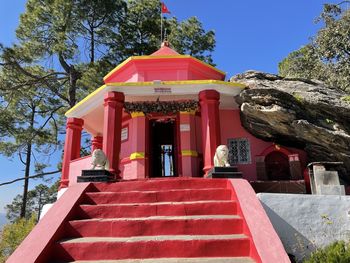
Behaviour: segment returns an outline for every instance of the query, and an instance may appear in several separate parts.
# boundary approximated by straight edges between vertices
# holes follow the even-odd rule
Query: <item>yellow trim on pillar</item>
[[[181,155],[183,156],[198,157],[198,152],[193,150],[181,150]]]
[[[185,115],[195,115],[196,113],[196,111],[194,110],[190,110],[192,111],[180,111],[180,114]]]
[[[131,117],[134,118],[139,117],[143,117],[146,115],[142,112],[131,112]]]
[[[129,158],[131,160],[140,159],[144,159],[145,157],[145,153],[143,152],[135,152],[131,154]]]

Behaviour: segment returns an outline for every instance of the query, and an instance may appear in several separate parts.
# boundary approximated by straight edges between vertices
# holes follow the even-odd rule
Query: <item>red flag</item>
[[[161,5],[161,12],[162,14],[166,13],[170,14],[170,12],[165,4],[162,2]]]

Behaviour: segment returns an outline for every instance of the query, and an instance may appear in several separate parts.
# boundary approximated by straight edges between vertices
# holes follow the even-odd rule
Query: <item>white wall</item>
[[[281,240],[288,254],[292,254],[299,260],[310,255],[315,249],[329,244],[337,240],[341,240],[350,241],[350,196],[316,195],[282,194],[259,193],[257,196],[260,200],[265,210]]]

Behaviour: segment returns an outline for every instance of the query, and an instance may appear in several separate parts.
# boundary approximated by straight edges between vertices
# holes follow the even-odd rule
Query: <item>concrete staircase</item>
[[[228,262],[237,263],[259,262],[274,263],[286,263],[290,262],[282,244],[272,226],[254,191],[246,180],[238,179],[168,178],[106,183],[79,183],[71,185],[56,202],[6,262],[10,263],[27,262],[43,263],[50,262],[98,262],[171,263],[179,262],[218,263]]]
[[[244,230],[246,228],[244,218],[237,214],[238,208],[237,200],[233,198],[231,189],[227,189],[227,181],[219,179],[160,179],[154,180],[114,183],[115,184],[94,183],[95,192],[86,192],[84,200],[79,206],[79,211],[75,220],[70,220],[67,224],[67,234],[65,238],[57,242],[52,261],[69,262],[90,262],[100,260],[104,262],[187,262],[231,262],[257,262],[257,258],[253,259],[255,247],[249,236]]]

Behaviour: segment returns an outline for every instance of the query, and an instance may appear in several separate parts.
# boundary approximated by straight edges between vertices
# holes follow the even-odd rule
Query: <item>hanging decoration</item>
[[[181,111],[196,111],[198,108],[198,101],[193,100],[173,101],[161,101],[160,102],[158,98],[157,101],[149,101],[129,102],[125,102],[124,105],[125,111],[130,114],[133,112],[142,112],[147,115],[154,113],[161,113],[165,115],[171,115]]]

